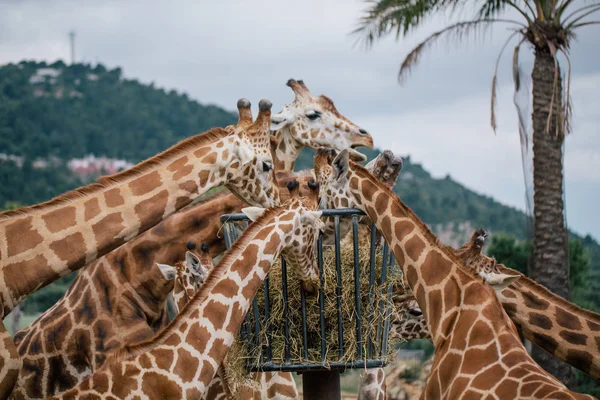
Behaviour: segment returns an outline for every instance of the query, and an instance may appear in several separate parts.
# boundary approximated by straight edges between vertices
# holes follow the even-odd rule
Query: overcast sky
[[[499,128],[495,136],[490,127],[489,96],[494,63],[508,32],[505,26],[497,26],[485,39],[471,40],[458,46],[443,40],[425,54],[405,85],[398,85],[396,78],[399,64],[405,55],[429,33],[443,28],[450,20],[443,17],[433,19],[407,39],[397,43],[391,38],[378,43],[369,52],[353,45],[356,38],[350,35],[365,7],[363,0],[293,0],[148,1],[2,0],[0,4],[0,64],[28,59],[43,60],[69,59],[68,30],[76,30],[76,60],[122,68],[126,76],[162,87],[185,92],[202,103],[213,103],[232,110],[238,98],[247,96],[256,106],[261,98],[269,98],[277,111],[294,97],[285,84],[288,78],[304,79],[312,92],[329,95],[343,114],[372,133],[377,147],[388,148],[401,155],[409,155],[437,177],[450,176],[473,190],[492,196],[504,204],[524,208],[524,189],[516,115],[512,99],[511,46],[500,63],[498,110]],[[600,137],[600,51],[600,26],[591,26],[581,30],[571,49],[574,110],[574,135],[567,138],[565,159],[567,216],[570,229],[600,238]],[[521,52],[522,65],[529,73],[531,66],[531,47],[523,46]]]

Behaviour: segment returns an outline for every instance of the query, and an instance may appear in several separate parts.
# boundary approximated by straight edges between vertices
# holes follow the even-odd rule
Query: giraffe
[[[332,100],[324,95],[314,97],[302,80],[289,79],[285,84],[293,90],[295,97],[293,102],[284,106],[282,111],[273,115],[271,119],[271,130],[276,132],[277,142],[273,155],[276,170],[294,171],[295,162],[302,147],[307,147],[315,149],[322,147],[329,147],[337,150],[350,149],[351,156],[357,161],[365,161],[366,157],[354,149],[358,147],[373,148],[373,140],[367,131],[357,126],[341,114],[336,108]]]
[[[482,249],[487,233],[483,230],[477,230],[473,234],[470,242],[462,247],[462,257],[465,265],[473,269],[484,278],[492,273],[503,273],[519,275],[519,279],[498,293],[498,297],[508,315],[522,333],[523,337],[552,355],[596,379],[600,379],[600,314],[582,308],[553,293],[541,285],[518,272],[496,262],[494,258],[482,255]]]
[[[315,173],[321,186],[321,196],[338,205],[342,196],[348,198],[367,214],[381,232],[389,244],[410,288],[413,292],[427,323],[435,350],[434,364],[422,397],[426,399],[449,398],[555,398],[588,399],[593,397],[572,392],[533,361],[520,341],[515,327],[504,311],[494,291],[517,280],[519,276],[489,272],[496,284],[486,285],[478,274],[464,265],[457,256],[442,245],[426,226],[388,187],[377,180],[364,168],[350,161],[348,151],[341,151],[330,164],[326,150],[315,155]]]
[[[125,172],[100,179],[100,183],[74,191],[43,204],[0,215],[0,235],[8,240],[0,242],[0,254],[9,256],[0,260],[5,279],[0,287],[0,296],[5,312],[31,292],[89,262],[97,264],[76,280],[78,290],[90,285],[94,290],[69,291],[66,296],[80,308],[76,319],[87,321],[84,334],[70,312],[74,305],[67,303],[53,307],[54,315],[66,325],[55,324],[47,330],[54,331],[62,340],[69,332],[69,342],[56,341],[50,346],[53,351],[45,351],[41,344],[48,337],[34,336],[30,346],[27,340],[18,352],[12,339],[7,337],[3,354],[10,351],[12,363],[0,364],[3,372],[0,394],[8,396],[18,379],[20,387],[27,380],[36,381],[53,369],[60,375],[59,386],[75,384],[80,374],[89,374],[88,365],[73,366],[75,357],[60,356],[60,351],[77,343],[69,352],[93,352],[92,347],[80,348],[93,342],[94,337],[102,337],[98,354],[103,360],[106,331],[124,341],[131,339],[124,331],[109,331],[115,325],[112,320],[114,302],[98,304],[97,292],[104,299],[109,299],[111,294],[122,300],[118,309],[123,319],[138,319],[147,328],[133,331],[132,335],[153,335],[153,331],[148,325],[164,326],[160,309],[147,309],[141,312],[133,305],[142,304],[147,297],[122,298],[123,293],[136,294],[129,285],[119,292],[118,286],[131,278],[145,293],[144,278],[127,276],[134,268],[126,269],[123,262],[145,261],[150,246],[140,238],[131,249],[132,259],[125,261],[126,252],[111,252],[109,260],[97,257],[148,229],[211,188],[224,184],[241,198],[247,198],[250,204],[270,205],[279,202],[279,192],[275,181],[269,149],[269,125],[271,102],[262,99],[256,122],[236,134],[217,128],[189,139]],[[24,367],[21,358],[25,349],[33,355],[34,362]],[[57,320],[39,318],[42,330]],[[33,227],[44,233],[57,231],[44,239]],[[102,307],[106,318],[98,315],[94,307]],[[18,371],[33,368],[18,378]],[[31,243],[35,246],[27,250],[23,241]],[[110,272],[109,264],[115,266],[116,276]],[[92,355],[87,362],[94,363],[96,357]],[[154,243],[155,249],[161,247],[159,240]],[[153,232],[160,237],[160,228]],[[142,318],[145,314],[152,314],[148,319]],[[2,247],[8,241],[8,251]],[[106,287],[111,281],[115,287]],[[69,221],[76,225],[65,226]],[[40,262],[38,267],[29,264]],[[79,296],[84,291],[88,297]],[[97,322],[93,329],[90,322]]]
[[[167,327],[151,340],[124,347],[112,355],[100,369],[83,381],[77,387],[52,398],[69,399],[82,397],[139,398],[155,399],[174,398],[198,398],[203,394],[230,346],[254,295],[277,257],[282,253],[308,292],[314,292],[318,285],[318,271],[314,255],[318,235],[322,227],[321,212],[307,208],[301,198],[293,197],[281,206],[276,206],[266,210],[254,206],[243,210],[253,221],[219,263],[210,273],[202,287]]]

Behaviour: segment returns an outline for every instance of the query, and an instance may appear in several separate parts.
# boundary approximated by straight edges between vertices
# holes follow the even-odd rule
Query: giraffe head
[[[240,162],[233,161],[224,167],[228,169],[227,178],[227,186],[234,195],[253,206],[270,206],[279,204],[279,193],[274,174],[272,157],[270,151],[270,140],[269,127],[272,103],[264,99],[259,102],[259,113],[255,121],[251,122],[252,117],[249,109],[250,103],[245,99],[241,99],[238,103],[238,107],[242,110],[240,114],[240,121],[236,127],[232,128],[237,140],[235,142],[236,152]]]
[[[494,257],[489,257],[483,254],[482,250],[485,240],[488,235],[487,231],[481,229],[474,231],[469,241],[455,251],[456,255],[460,258],[467,267],[474,269],[477,273],[482,278],[497,291],[501,290],[520,278],[521,274],[507,274],[502,271]]]
[[[315,257],[317,240],[323,228],[323,223],[320,218],[323,212],[307,207],[307,202],[301,197],[297,196],[293,193],[291,197],[285,205],[288,211],[280,215],[279,221],[292,226],[284,231],[282,254],[289,268],[298,278],[302,283],[303,288],[310,293],[315,292],[319,284],[319,272]],[[241,210],[250,220],[255,221],[265,210],[264,208],[248,207]]]
[[[352,158],[358,161],[363,161],[367,158],[353,148],[360,147],[373,148],[373,140],[367,131],[359,127],[342,115],[336,108],[332,100],[324,95],[313,96],[302,80],[289,79],[287,84],[294,92],[295,98],[292,103],[284,106],[283,110],[271,117],[271,130],[278,131],[287,128],[281,133],[290,136],[282,139],[291,141],[284,145],[313,148],[326,147],[333,148],[338,150],[349,149]],[[285,148],[276,156],[286,159]]]
[[[202,252],[200,257],[188,250],[185,255],[185,260],[177,263],[175,265],[177,275],[173,291],[173,296],[178,309],[181,309],[194,295],[203,284],[212,266],[212,259],[208,256],[207,258],[208,249],[206,246],[206,252]]]
[[[416,339],[430,339],[430,334],[424,316],[413,295],[405,292],[404,288],[397,289],[392,298],[394,305],[391,317],[390,337],[406,341]]]

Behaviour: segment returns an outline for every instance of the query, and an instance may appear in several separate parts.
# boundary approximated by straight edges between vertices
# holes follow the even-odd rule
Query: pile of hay
[[[367,360],[369,339],[373,344],[373,360],[390,360],[394,355],[396,345],[389,341],[386,354],[380,354],[383,333],[377,337],[377,325],[383,331],[383,312],[393,306],[388,291],[388,285],[401,285],[401,276],[398,265],[388,266],[387,282],[380,286],[380,281],[383,258],[382,249],[377,250],[375,260],[375,284],[371,291],[369,285],[370,263],[370,248],[363,242],[359,248],[360,296],[361,313],[362,357],[358,356],[359,345],[356,333],[356,320],[357,312],[355,304],[354,253],[352,242],[345,241],[340,249],[341,261],[341,302],[344,355],[340,357],[338,335],[337,276],[335,264],[335,249],[332,245],[323,248],[323,279],[325,338],[326,350],[325,359],[321,359],[321,340],[319,294],[306,295],[306,307],[308,358],[306,358],[303,343],[301,299],[300,283],[288,266],[287,273],[290,357],[289,363],[320,364]],[[272,266],[269,276],[270,316],[269,337],[265,326],[264,285],[256,295],[258,305],[261,328],[259,335],[261,346],[258,347],[246,340],[239,340],[229,353],[228,374],[230,380],[238,384],[247,378],[247,365],[259,365],[261,360],[260,356],[266,357],[267,337],[271,338],[273,363],[285,363],[284,310],[282,287],[282,269],[279,261]],[[252,306],[249,312],[249,321],[254,331],[255,317]],[[369,302],[370,292],[373,296]]]

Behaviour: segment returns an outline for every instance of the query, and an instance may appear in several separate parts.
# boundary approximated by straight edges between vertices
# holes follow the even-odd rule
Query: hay
[[[323,247],[323,281],[326,354],[323,361],[321,355],[320,310],[318,293],[306,296],[307,358],[303,344],[300,284],[288,266],[287,274],[288,296],[289,345],[290,363],[321,364],[367,360],[369,338],[373,345],[373,360],[392,360],[397,346],[390,340],[387,347],[387,354],[379,354],[383,337],[382,333],[377,337],[378,323],[383,333],[383,312],[393,306],[387,290],[388,285],[401,285],[401,275],[397,266],[388,267],[387,283],[380,285],[383,256],[381,249],[377,250],[375,260],[375,283],[371,292],[369,286],[370,264],[370,251],[369,240],[362,240],[359,249],[360,295],[361,316],[362,358],[358,355],[359,345],[356,333],[356,317],[354,273],[354,254],[352,241],[345,240],[340,248],[341,270],[341,304],[344,348],[341,357],[338,335],[337,275],[335,265],[335,246]],[[243,382],[248,383],[247,365],[259,365],[261,352],[266,357],[267,333],[264,310],[264,285],[256,295],[261,323],[260,337],[262,346],[257,346],[244,340],[238,340],[229,353],[227,370],[229,380],[236,386]],[[269,275],[270,319],[269,333],[272,345],[272,363],[285,363],[284,312],[282,285],[282,269],[278,260],[272,267]],[[254,328],[255,318],[251,305],[249,313],[249,322]],[[369,302],[369,293],[373,296]]]

